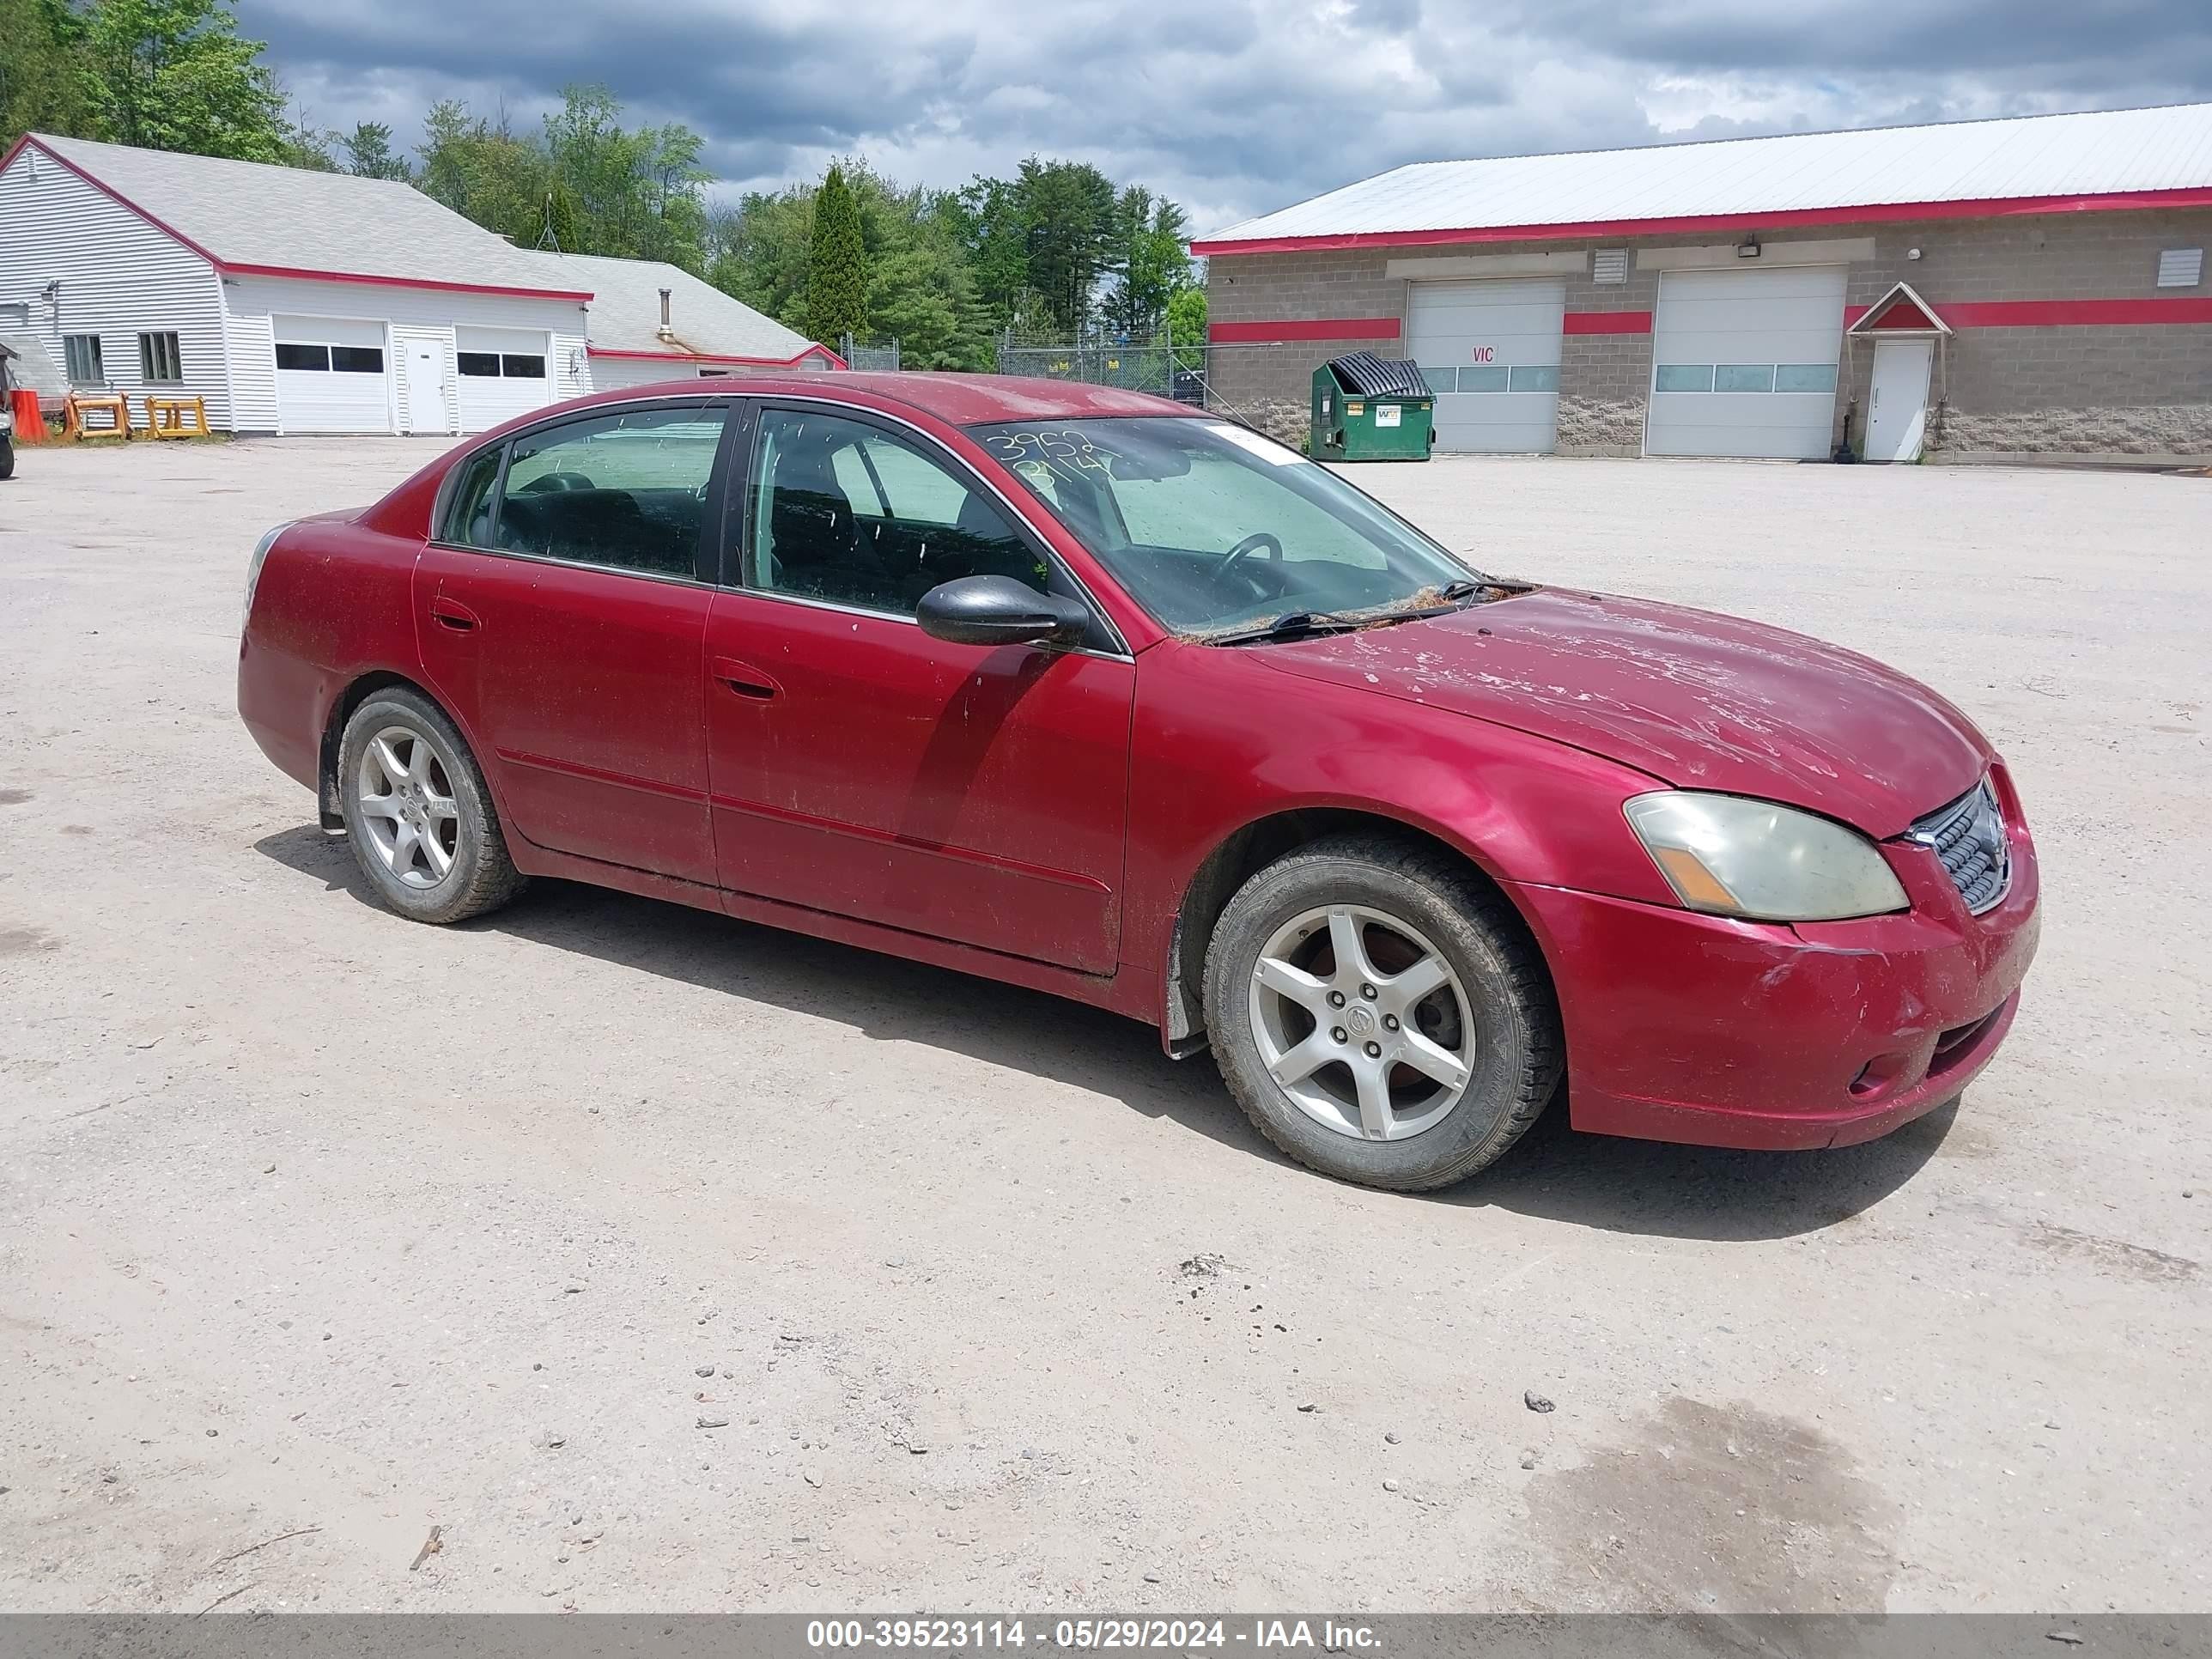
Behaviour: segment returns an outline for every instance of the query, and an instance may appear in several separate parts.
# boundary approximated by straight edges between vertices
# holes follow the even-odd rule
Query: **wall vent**
[[[2201,282],[2203,270],[2203,249],[2197,247],[2164,250],[2160,255],[2156,283],[2158,287],[2195,287]]]
[[[1597,284],[1621,284],[1626,283],[1629,255],[1627,249],[1600,249],[1594,252],[1592,262],[1592,279]]]

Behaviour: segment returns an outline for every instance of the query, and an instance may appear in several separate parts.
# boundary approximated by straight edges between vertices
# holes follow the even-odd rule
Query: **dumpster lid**
[[[1428,398],[1433,395],[1419,368],[1411,362],[1383,359],[1367,352],[1356,352],[1333,359],[1328,366],[1344,391],[1370,397],[1395,396]]]

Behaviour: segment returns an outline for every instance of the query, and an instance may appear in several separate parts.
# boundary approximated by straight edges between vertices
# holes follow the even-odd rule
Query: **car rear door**
[[[913,617],[921,592],[960,574],[1000,574],[1081,598],[1080,588],[981,478],[924,433],[852,409],[792,400],[760,406],[730,494],[726,587],[714,597],[707,625],[708,747],[720,879],[732,890],[1099,975],[1117,964],[1134,661],[1103,619],[1081,649],[956,645],[926,635]]]
[[[693,398],[600,407],[528,429],[462,465],[440,530],[418,562],[413,592],[422,659],[433,689],[462,721],[499,786],[510,826],[530,842],[555,851],[711,885],[715,880],[704,732],[703,641],[714,587],[701,577],[708,507],[718,489],[726,403]]]

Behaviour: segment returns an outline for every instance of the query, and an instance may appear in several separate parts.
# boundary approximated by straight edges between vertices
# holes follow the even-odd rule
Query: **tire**
[[[15,453],[12,437],[0,437],[0,481],[4,481],[12,477],[15,471]]]
[[[1229,902],[1207,945],[1202,1000],[1212,1048],[1230,1091],[1267,1139],[1297,1162],[1339,1179],[1392,1190],[1430,1190],[1457,1182],[1498,1158],[1540,1115],[1563,1075],[1565,1050],[1554,997],[1539,952],[1509,903],[1476,874],[1441,852],[1380,835],[1345,835],[1311,843],[1256,873]],[[1344,925],[1352,928],[1354,960],[1340,969]],[[1417,996],[1420,984],[1442,977],[1433,990]],[[1359,1079],[1380,1079],[1379,1097]]]
[[[393,688],[370,695],[349,717],[342,736],[337,779],[342,816],[356,861],[379,899],[397,914],[427,924],[447,925],[488,913],[508,902],[527,884],[509,857],[491,797],[469,749],[453,724],[431,701],[408,688]],[[380,799],[392,802],[389,811],[374,810]]]

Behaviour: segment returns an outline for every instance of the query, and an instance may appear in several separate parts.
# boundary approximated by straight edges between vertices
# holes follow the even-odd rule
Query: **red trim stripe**
[[[218,269],[226,275],[330,282],[447,292],[458,292],[567,301],[582,304],[594,298],[592,291],[554,290],[507,285],[481,284],[383,275],[216,262]]]
[[[1483,227],[1279,237],[1254,240],[1194,241],[1191,253],[1210,258],[1301,251],[1435,246],[1691,232],[1761,230],[1782,227],[1852,224],[2212,206],[2212,186],[2103,194],[1896,204],[1514,226]]]
[[[1943,321],[1953,327],[2030,327],[2212,324],[2212,298],[2168,297],[2165,298],[2051,300],[1945,303],[1936,307]]]
[[[1650,311],[1619,311],[1615,312],[1568,312],[1563,318],[1563,333],[1566,335],[1625,335],[1648,334],[1652,331],[1653,314]]]
[[[1298,341],[1367,339],[1397,339],[1401,332],[1401,320],[1394,318],[1284,319],[1272,321],[1212,323],[1208,329],[1209,340],[1216,343],[1249,343]]]

